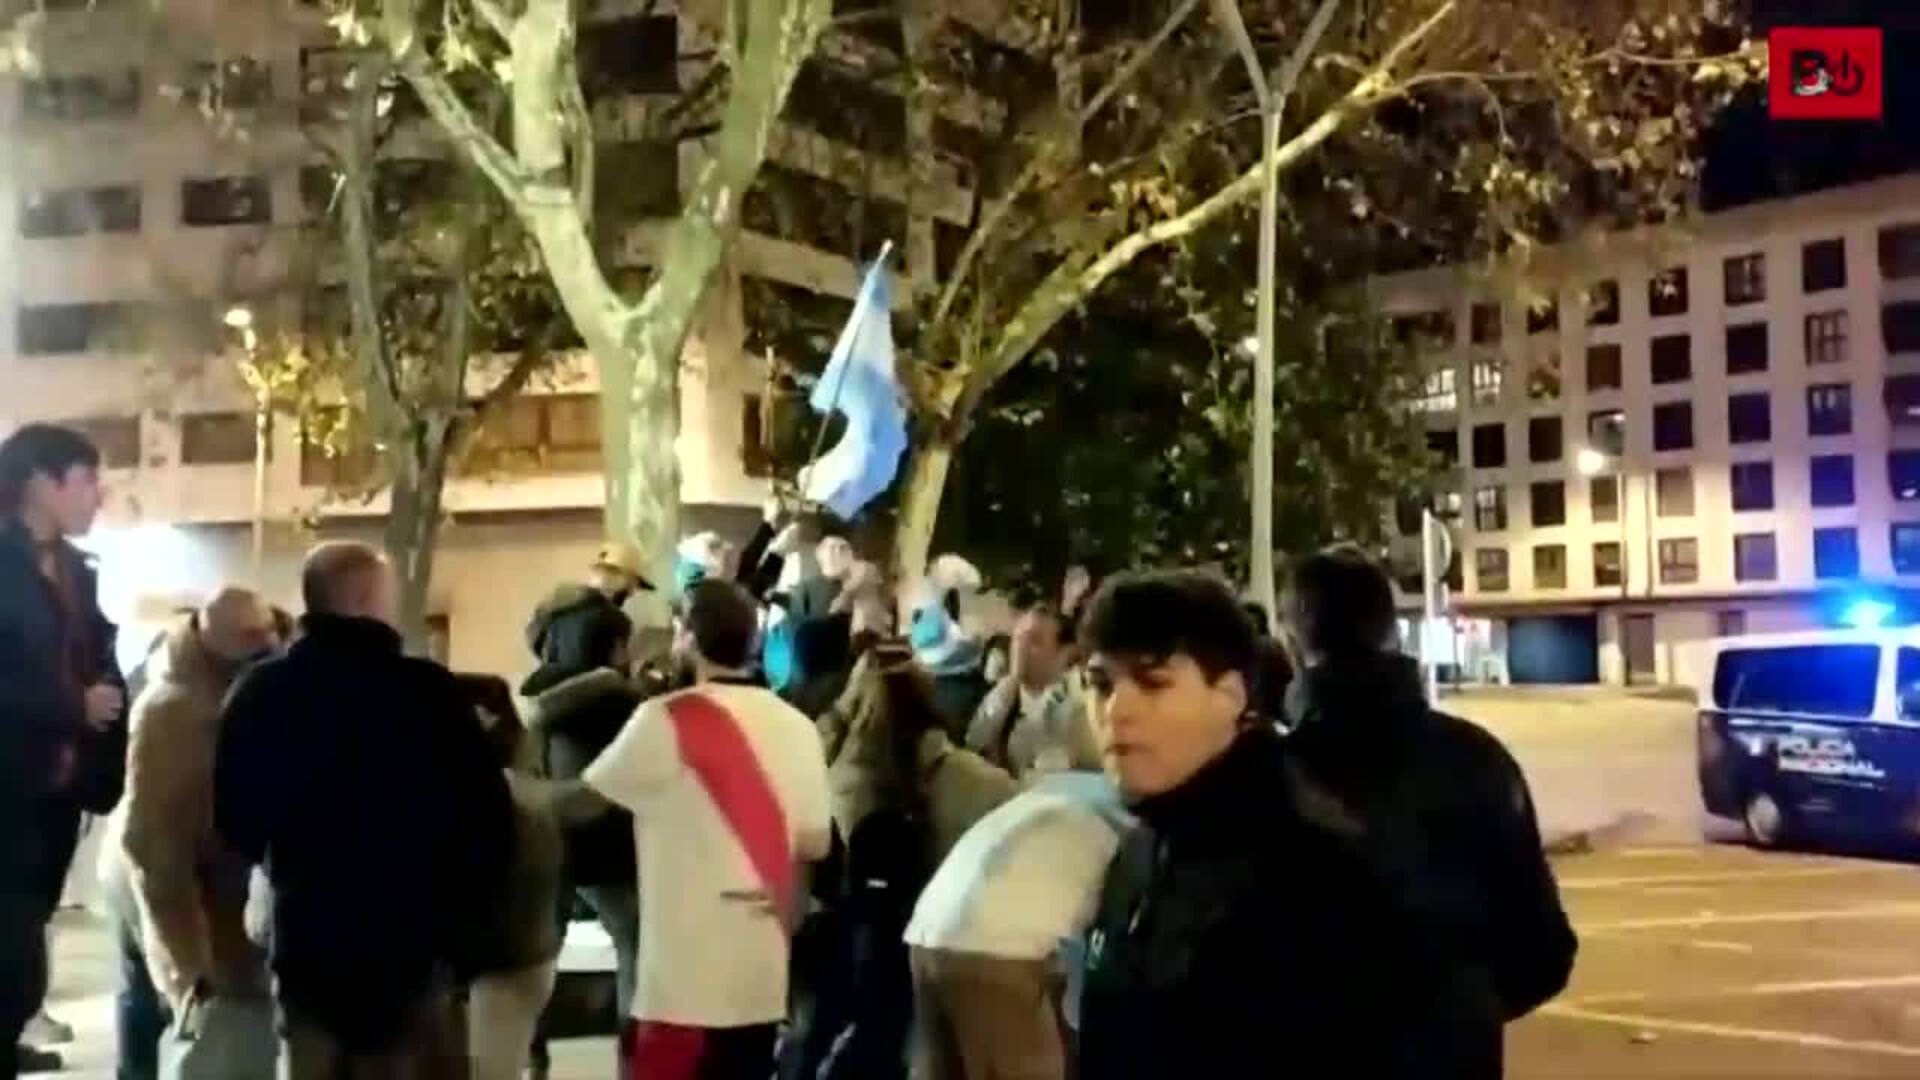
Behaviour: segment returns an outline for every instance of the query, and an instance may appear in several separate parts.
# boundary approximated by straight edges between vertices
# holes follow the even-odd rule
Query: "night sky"
[[[1748,0],[1757,35],[1776,25],[1874,25],[1883,28],[1885,72],[1884,119],[1880,122],[1775,122],[1767,116],[1765,86],[1758,87],[1733,106],[1706,136],[1707,164],[1701,196],[1707,209],[1716,210],[1760,200],[1809,192],[1920,168],[1920,0]]]

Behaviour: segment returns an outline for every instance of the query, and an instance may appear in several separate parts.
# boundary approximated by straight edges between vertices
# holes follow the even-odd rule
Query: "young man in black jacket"
[[[232,690],[225,711],[214,763],[215,828],[232,852],[266,868],[274,893],[272,946],[291,1080],[330,1080],[335,1076],[427,1078],[465,1077],[465,1050],[454,1009],[452,986],[470,967],[489,899],[503,894],[512,843],[512,810],[506,782],[454,676],[439,665],[402,654],[391,569],[379,553],[362,544],[330,542],[308,556],[303,576],[303,634],[286,655],[253,667]]]
[[[1115,577],[1092,600],[1083,628],[1094,713],[1106,764],[1141,823],[1115,856],[1088,939],[1077,1074],[1085,1080],[1296,1076],[1445,1077],[1422,1061],[1418,1027],[1435,979],[1417,925],[1364,849],[1362,825],[1303,785],[1278,732],[1253,709],[1248,688],[1257,653],[1254,629],[1225,583],[1197,573],[1166,573]]]
[[[1391,648],[1396,629],[1391,579],[1363,550],[1345,544],[1309,557],[1295,567],[1288,593],[1288,619],[1308,665],[1286,702],[1294,732],[1288,743],[1304,773],[1365,825],[1371,851],[1394,875],[1442,957],[1446,979],[1435,1017],[1430,1060],[1447,1062],[1453,1076],[1496,1077],[1502,1073],[1503,1025],[1534,1010],[1564,988],[1578,947],[1542,847],[1528,787],[1515,761],[1494,737],[1474,724],[1429,708],[1417,663]]]
[[[91,531],[102,502],[98,450],[83,436],[64,428],[29,423],[0,443],[0,1078],[11,1078],[21,1066],[58,1068],[58,1058],[15,1051],[24,1024],[39,1009],[47,983],[45,929],[58,901],[75,850],[81,813],[105,814],[118,800],[124,779],[126,695],[113,654],[115,631],[98,609],[96,575],[84,556],[68,542]]]

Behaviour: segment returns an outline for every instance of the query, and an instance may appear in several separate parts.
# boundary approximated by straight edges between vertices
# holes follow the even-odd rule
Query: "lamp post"
[[[251,546],[253,572],[257,583],[264,575],[265,529],[268,471],[269,403],[267,387],[256,369],[252,378],[255,397],[255,436]],[[252,310],[244,305],[236,305],[229,308],[223,317],[224,324],[238,333],[249,363],[257,367],[259,342]]]

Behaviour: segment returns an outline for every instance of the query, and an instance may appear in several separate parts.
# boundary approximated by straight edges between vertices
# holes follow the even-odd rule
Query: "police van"
[[[1760,846],[1842,839],[1879,842],[1920,836],[1920,628],[1825,631],[1719,639],[1707,644],[1710,678],[1699,689],[1698,770],[1701,793],[1708,813],[1740,820],[1750,842]]]

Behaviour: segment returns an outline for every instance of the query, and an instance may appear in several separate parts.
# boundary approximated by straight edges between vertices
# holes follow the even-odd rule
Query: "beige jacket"
[[[967,747],[994,761],[999,753],[1002,733],[1006,731],[1006,767],[1022,780],[1030,780],[1036,772],[1072,770],[1096,771],[1102,767],[1101,755],[1083,695],[1065,678],[1039,695],[1036,709],[1014,716],[1021,701],[1017,681],[1010,677],[1001,680],[984,698],[967,731]]]
[[[221,848],[213,828],[213,767],[222,703],[234,679],[202,646],[195,620],[186,620],[169,630],[165,644],[152,660],[148,685],[131,709],[126,792],[110,819],[107,843],[117,842],[143,918],[145,951],[156,987],[172,998],[186,992],[195,976],[206,976],[220,994],[261,994],[266,988],[264,955],[245,933],[248,869]]]

